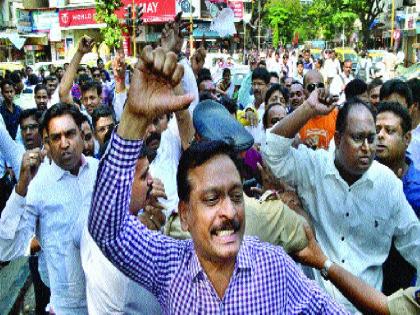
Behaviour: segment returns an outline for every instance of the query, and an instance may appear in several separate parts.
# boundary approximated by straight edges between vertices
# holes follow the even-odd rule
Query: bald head
[[[315,84],[322,82],[323,84],[324,80],[320,72],[316,70],[310,70],[305,74],[303,82],[304,84],[304,89],[307,90],[307,86],[310,84],[314,83]]]

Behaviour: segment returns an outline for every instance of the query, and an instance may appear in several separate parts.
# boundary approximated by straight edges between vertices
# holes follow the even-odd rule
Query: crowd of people
[[[46,77],[40,77],[27,68],[26,77],[16,71],[1,81],[2,103],[0,107],[0,167],[1,177],[0,259],[3,265],[19,257],[28,256],[35,293],[37,314],[355,314],[420,314],[420,80],[376,79],[368,82],[352,71],[351,61],[338,62],[332,50],[324,65],[312,62],[309,49],[296,59],[296,73],[289,66],[289,55],[275,53],[276,62],[249,58],[249,72],[239,87],[232,85],[231,70],[226,66],[221,82],[215,82],[209,69],[204,68],[206,49],[200,46],[188,60],[182,52],[184,24],[179,15],[162,30],[160,45],[153,50],[149,45],[142,50],[138,63],[128,76],[124,53],[119,49],[112,64],[112,74],[106,71],[100,59],[97,67],[88,70],[80,67],[81,58],[92,50],[93,40],[85,35],[79,42],[77,51],[69,64]]]

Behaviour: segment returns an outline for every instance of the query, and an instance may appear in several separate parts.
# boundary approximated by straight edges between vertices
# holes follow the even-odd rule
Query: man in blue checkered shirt
[[[228,146],[219,142],[203,142],[193,145],[183,153],[179,164],[177,179],[182,228],[191,232],[192,240],[176,240],[148,230],[128,211],[134,170],[142,144],[141,139],[148,125],[156,116],[182,109],[192,101],[192,95],[174,95],[174,88],[182,79],[183,67],[177,63],[177,56],[160,48],[153,51],[149,46],[143,50],[138,67],[134,71],[132,83],[121,121],[100,164],[88,225],[90,233],[103,252],[120,270],[156,295],[165,314],[346,314],[342,307],[335,302],[313,282],[307,279],[280,247],[261,242],[254,238],[243,237],[245,224],[242,182],[237,168]],[[325,261],[321,260],[316,264],[321,268]]]

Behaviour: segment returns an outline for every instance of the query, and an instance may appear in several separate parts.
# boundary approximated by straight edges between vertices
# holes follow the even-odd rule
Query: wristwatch
[[[324,264],[323,268],[321,268],[320,272],[322,277],[326,280],[330,280],[328,278],[328,272],[330,268],[333,264],[333,262],[329,259],[327,259]]]

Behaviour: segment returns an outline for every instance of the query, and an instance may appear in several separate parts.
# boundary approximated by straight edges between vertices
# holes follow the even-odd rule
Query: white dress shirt
[[[255,110],[257,112],[258,116],[258,125],[256,126],[245,126],[244,128],[252,135],[254,139],[254,143],[258,145],[262,145],[265,141],[265,130],[263,124],[263,118],[265,111],[265,103],[263,102],[259,107],[257,110],[254,104],[255,103],[253,103],[246,107],[246,109],[251,108]]]
[[[375,161],[360,179],[350,186],[342,179],[334,163],[334,154],[325,150],[312,150],[303,145],[296,149],[291,146],[293,140],[278,136],[271,133],[267,135],[267,145],[264,153],[267,163],[275,175],[296,188],[303,205],[313,223],[320,246],[327,256],[335,262],[380,291],[383,279],[382,265],[388,256],[393,237],[396,247],[405,259],[420,271],[420,223],[404,195],[401,182],[390,169]],[[336,300],[344,305],[350,310],[355,310],[351,305],[329,281],[324,281],[318,272],[315,272],[315,278]]]
[[[10,260],[24,255],[25,249],[37,226],[36,235],[41,244],[43,257],[47,268],[51,293],[51,304],[56,313],[61,315],[74,314],[87,314],[86,302],[85,281],[80,258],[80,251],[76,240],[80,239],[83,227],[82,222],[86,223],[98,166],[98,160],[82,156],[83,163],[79,170],[79,174],[75,176],[57,166],[53,161],[51,165],[45,162],[41,165],[36,176],[29,185],[26,197],[22,197],[13,192],[2,214],[0,222],[0,260]]]
[[[86,290],[87,302],[89,314],[101,315],[116,314],[141,314],[148,315],[161,314],[161,310],[160,305],[155,296],[150,292],[126,276],[113,265],[103,254],[92,238],[87,229],[87,224],[83,231],[80,245],[82,265],[85,273],[86,281]]]
[[[333,95],[338,95],[339,97],[338,105],[339,105],[343,104],[346,100],[344,89],[347,84],[354,79],[353,75],[351,73],[348,77],[343,73],[334,77],[334,78],[331,83],[330,88],[330,93]]]
[[[174,116],[168,123],[168,127],[161,135],[161,141],[155,158],[150,165],[150,171],[152,176],[158,178],[163,182],[167,199],[159,198],[159,202],[163,204],[166,210],[165,213],[168,218],[172,212],[177,210],[179,198],[178,198],[176,177],[178,166],[182,151],[182,147],[176,119]]]

